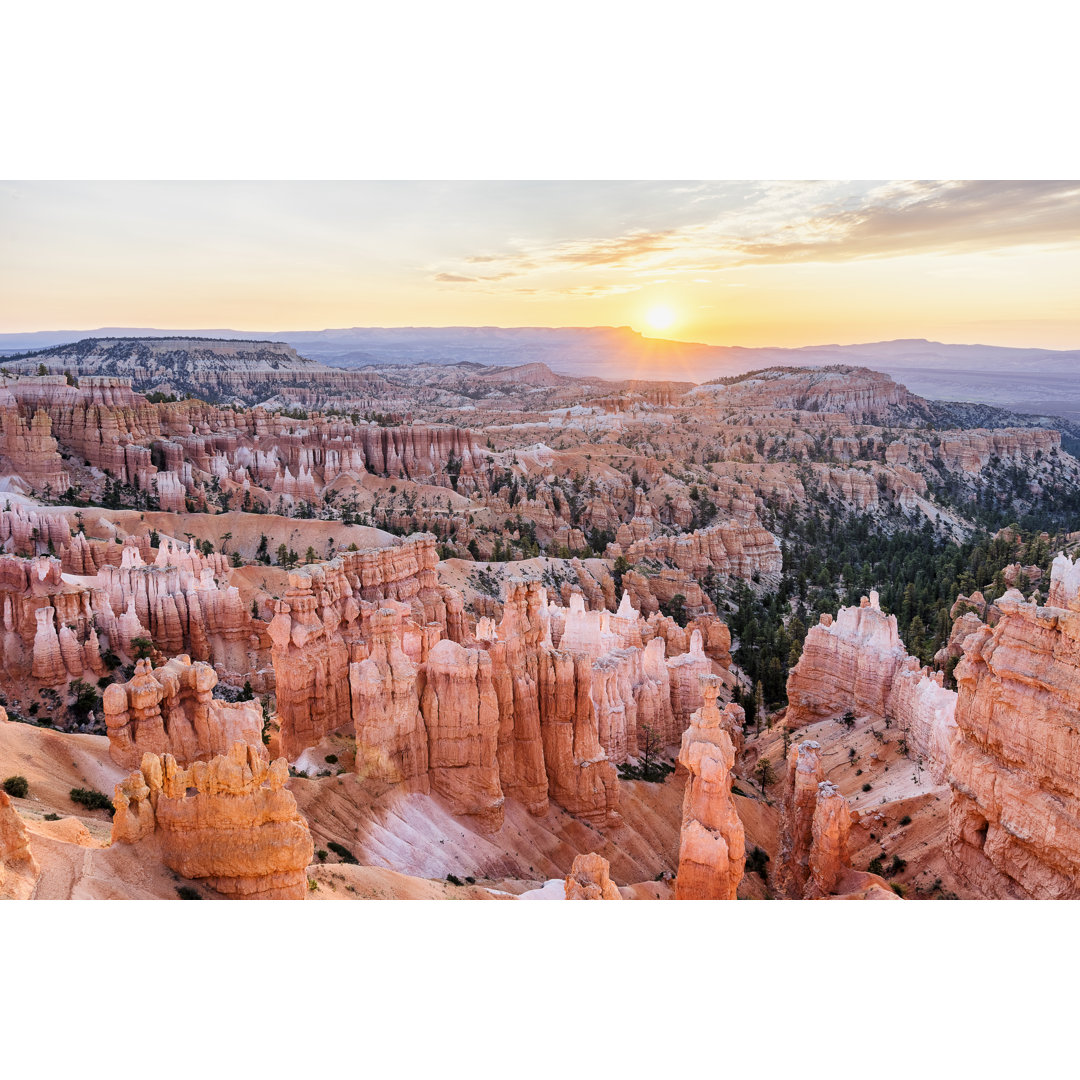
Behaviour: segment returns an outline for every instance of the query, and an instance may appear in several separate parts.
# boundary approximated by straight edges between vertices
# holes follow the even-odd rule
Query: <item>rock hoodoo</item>
[[[228,753],[183,769],[171,755],[144,754],[140,769],[115,787],[113,843],[135,843],[151,835],[157,839],[165,865],[185,877],[203,883],[229,898],[260,899],[304,899],[307,889],[305,871],[314,853],[310,832],[285,784],[288,779],[287,761],[279,758],[271,764],[252,747],[236,742]]]
[[[719,679],[706,675],[700,680],[704,704],[692,717],[690,726],[683,734],[679,763],[689,771],[684,795],[678,871],[675,892],[677,899],[735,899],[745,866],[745,832],[733,800],[731,771],[735,758],[735,751],[716,700],[720,689]]]
[[[138,660],[133,678],[126,683],[112,683],[104,690],[103,701],[111,757],[119,765],[131,768],[140,764],[144,753],[172,755],[181,766],[227,753],[236,741],[250,746],[260,755],[267,756],[262,741],[263,716],[257,702],[229,703],[214,699],[213,690],[219,679],[210,664],[192,661],[185,655],[179,655],[155,670],[149,660]]]
[[[610,867],[608,861],[596,853],[591,853],[576,856],[571,870],[565,879],[565,899],[570,900],[621,900],[622,898],[616,886],[610,879]]]
[[[895,616],[882,613],[876,591],[863,598],[859,607],[841,608],[835,620],[827,614],[808,632],[798,664],[790,671],[787,686],[789,704],[784,723],[794,728],[819,719],[838,716],[849,710],[856,714],[895,719],[905,735],[909,748],[926,760],[931,773],[941,782],[947,772],[955,728],[956,694],[944,688],[942,673],[921,667],[916,657],[909,656],[899,638]]]

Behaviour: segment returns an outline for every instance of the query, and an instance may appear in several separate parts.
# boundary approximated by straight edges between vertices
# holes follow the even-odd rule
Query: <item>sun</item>
[[[651,307],[646,314],[646,320],[651,328],[657,330],[665,330],[671,327],[675,323],[676,317],[675,312],[669,306],[663,305]]]

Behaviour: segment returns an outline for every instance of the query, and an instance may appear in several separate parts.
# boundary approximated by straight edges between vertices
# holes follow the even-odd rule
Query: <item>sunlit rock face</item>
[[[183,769],[171,755],[144,754],[140,768],[115,787],[113,843],[135,843],[154,835],[166,866],[187,878],[200,881],[227,897],[245,899],[304,899],[307,892],[306,869],[315,852],[307,823],[297,809],[295,798],[285,787],[288,777],[287,761],[279,758],[271,764],[252,747],[237,742],[228,753]]]
[[[565,879],[565,899],[570,900],[621,900],[622,898],[617,888],[610,878],[610,866],[607,860],[595,853],[590,853],[576,856],[571,870]]]
[[[251,747],[262,756],[267,755],[262,740],[263,716],[257,701],[230,703],[214,699],[213,690],[219,679],[210,664],[192,661],[182,654],[155,669],[148,660],[138,660],[133,678],[125,683],[111,683],[104,691],[103,704],[111,757],[119,765],[136,768],[145,753],[171,754],[181,766],[198,760],[204,761],[228,752],[237,741]]]
[[[974,890],[986,897],[1074,898],[1080,895],[1080,574],[1080,566],[1061,555],[1053,562],[1048,606],[1026,602],[1020,593],[1012,589],[997,601],[1001,618],[966,639],[963,658],[954,670],[960,693],[955,715],[959,732],[948,777],[953,790],[946,853],[954,872]]]
[[[0,899],[26,899],[31,895],[41,870],[31,851],[28,832],[12,801],[6,793],[0,790]]]
[[[745,866],[745,832],[734,803],[731,772],[735,759],[735,750],[716,700],[721,687],[720,681],[711,675],[702,678],[703,705],[694,715],[682,738],[679,763],[689,772],[684,795],[676,899],[735,899]]]
[[[808,632],[798,664],[789,673],[787,688],[789,703],[784,722],[793,728],[827,717],[837,717],[848,711],[896,721],[912,751],[925,761],[934,778],[943,782],[949,765],[955,728],[956,693],[943,687],[943,674],[920,666],[918,659],[909,655],[899,637],[895,616],[882,613],[876,591],[855,607],[841,608],[835,620],[828,613]]]

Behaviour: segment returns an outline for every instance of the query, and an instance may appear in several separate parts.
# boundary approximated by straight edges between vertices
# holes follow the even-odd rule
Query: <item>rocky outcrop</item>
[[[789,704],[784,722],[790,729],[828,717],[837,717],[847,712],[898,721],[909,748],[926,759],[933,776],[942,781],[948,766],[955,729],[955,694],[943,687],[942,673],[920,667],[918,660],[908,655],[899,637],[895,617],[881,612],[876,591],[863,598],[859,607],[841,608],[835,620],[827,613],[808,631],[798,664],[790,671],[787,686]]]
[[[670,657],[666,662],[668,666],[672,713],[681,738],[681,732],[689,725],[693,713],[705,703],[701,691],[701,676],[712,674],[712,666],[704,651],[703,637],[699,629],[692,632],[689,651]]]
[[[284,599],[275,604],[275,615],[268,627],[277,694],[281,752],[292,759],[330,733],[354,725],[354,695],[350,683],[350,662],[358,663],[366,659],[374,640],[373,621],[388,600],[403,606],[408,613],[397,632],[405,652],[415,664],[425,660],[425,646],[444,634],[464,636],[460,595],[438,585],[435,571],[438,561],[434,536],[419,534],[394,547],[347,552],[328,562],[308,565],[291,572]],[[358,683],[357,708],[366,700]],[[366,711],[361,723],[369,723]]]
[[[3,625],[0,653],[5,669],[16,679],[34,679],[55,688],[77,678],[96,682],[106,671],[103,658],[108,651],[125,660],[135,659],[137,639],[145,639],[166,655],[185,653],[197,660],[212,662],[219,673],[246,674],[263,669],[268,645],[240,600],[238,590],[223,583],[227,568],[221,555],[207,557],[164,539],[152,565],[144,561],[151,553],[148,536],[128,537],[122,545],[90,543],[78,532],[62,548],[61,559],[41,555],[28,560],[0,554],[0,615]]]
[[[623,549],[619,544],[609,545],[606,554],[610,559],[623,555],[633,563],[645,559],[670,562],[673,566],[696,577],[710,572],[749,579],[756,573],[772,575],[781,573],[782,563],[779,540],[764,528],[754,515],[746,519],[734,519],[708,528],[677,536],[660,536],[652,539],[636,540]]]
[[[716,702],[722,684],[715,676],[703,676],[701,680],[704,704],[692,717],[690,726],[683,734],[679,762],[688,772],[683,804],[679,862],[675,891],[676,899],[735,899],[745,866],[745,833],[733,800],[731,771],[735,758],[735,751]]]
[[[138,660],[133,678],[126,683],[112,683],[104,690],[103,703],[111,759],[123,767],[136,767],[145,753],[171,755],[182,767],[226,753],[237,742],[251,747],[261,756],[267,756],[262,740],[263,716],[257,702],[229,703],[214,699],[213,690],[219,679],[211,666],[181,654],[155,670],[149,660]]]
[[[371,653],[367,659],[350,664],[349,673],[353,721],[356,739],[356,770],[362,777],[409,785],[409,789],[426,793],[430,790],[428,740],[417,687],[418,666],[402,649],[405,617],[401,605],[381,608],[372,618]]]
[[[782,804],[779,887],[788,899],[818,899],[837,894],[845,877],[851,870],[848,842],[852,820],[847,801],[834,784],[826,780],[820,758],[820,743],[807,741],[790,749],[787,760]]]
[[[9,796],[0,789],[0,899],[26,899],[31,895],[40,872],[38,865],[30,849],[29,836],[25,826]]]
[[[826,780],[820,758],[820,744],[815,741],[807,741],[790,748],[787,759],[781,817],[780,865],[779,886],[784,895],[789,898],[801,898],[810,878],[809,860],[813,842],[813,823],[818,797],[819,785]]]
[[[373,474],[414,479],[467,490],[477,490],[483,454],[471,431],[437,425],[384,425],[318,415],[296,419],[258,407],[240,411],[212,406],[196,399],[155,404],[132,392],[131,379],[120,377],[82,378],[75,387],[61,377],[7,379],[0,389],[0,452],[28,486],[49,483],[57,494],[69,485],[56,444],[123,483],[140,490],[166,510],[185,511],[189,500],[200,508],[219,504],[221,493],[243,506],[254,503],[317,501],[339,477]],[[330,392],[335,384],[365,385],[364,373],[333,371],[297,358],[305,371],[292,375],[276,354],[271,368],[219,373],[199,362],[184,376],[173,365],[199,355],[190,342],[170,351],[166,368],[153,366],[164,361],[150,344],[132,373],[143,388],[156,370],[162,375],[151,384],[189,391],[230,392],[258,400],[259,385],[269,391],[264,398],[312,379]],[[95,349],[128,349],[129,342],[91,342]],[[216,345],[235,352],[236,343]],[[94,362],[89,354],[78,364]]]
[[[467,649],[445,638],[433,647],[424,668],[424,687],[421,697],[421,706],[429,744],[429,772],[432,790],[449,800],[454,813],[474,816],[482,828],[492,832],[502,827],[504,798],[500,783],[497,757],[499,726],[499,705],[493,681],[491,657],[481,649]]]
[[[1060,555],[1051,567],[1050,604],[1043,608],[1027,602],[1018,591],[1009,591],[996,602],[1001,614],[996,626],[985,626],[966,640],[963,658],[954,670],[960,694],[955,716],[959,732],[948,777],[952,790],[946,854],[951,868],[971,889],[986,897],[1074,898],[1080,896],[1080,690],[1080,567]]]
[[[802,895],[807,899],[819,899],[840,893],[843,879],[852,870],[848,845],[852,818],[847,800],[832,783],[825,781],[818,785],[817,800],[812,822],[812,831],[809,861],[810,879]]]
[[[136,843],[151,835],[156,836],[165,865],[188,879],[199,881],[227,897],[247,899],[303,899],[306,895],[306,869],[315,851],[307,825],[297,809],[295,799],[285,786],[288,779],[287,761],[279,758],[271,764],[252,747],[237,742],[227,754],[183,769],[171,755],[144,754],[140,769],[116,787],[114,802],[113,843]]]
[[[859,607],[841,608],[835,620],[827,613],[807,634],[799,662],[790,672],[787,687],[789,705],[786,719],[789,726],[795,726],[851,709],[855,712],[886,716],[895,673],[908,657],[899,638],[895,616],[882,614],[876,591],[868,598],[864,597]]]
[[[352,707],[349,674],[349,649],[336,633],[339,617],[324,590],[315,591],[316,582],[311,574],[302,571],[289,574],[289,585],[284,599],[275,603],[275,615],[267,628],[271,640],[278,714],[280,750],[286,757],[295,758],[306,748],[315,745],[328,733],[344,728],[352,722]]]
[[[662,615],[643,620],[625,597],[617,613],[586,609],[582,595],[570,594],[568,608],[550,606],[542,583],[508,581],[499,622],[483,617],[468,640],[455,642],[452,635],[464,635],[460,595],[429,580],[436,558],[433,538],[420,536],[397,548],[350,554],[296,571],[269,627],[276,676],[281,752],[290,758],[351,723],[357,739],[356,768],[364,777],[443,795],[458,813],[476,815],[489,828],[499,828],[504,798],[518,799],[534,814],[546,813],[550,797],[570,812],[601,825],[619,824],[616,765],[639,753],[645,731],[654,749],[677,743],[700,699],[687,681],[715,667],[704,651],[705,632],[718,655],[729,660],[730,635],[714,616],[700,620],[702,629],[684,629]],[[665,654],[670,640],[691,650],[672,670]],[[348,698],[342,697],[340,671],[348,670]],[[673,693],[671,670],[678,671],[679,689]]]
[[[570,900],[621,900],[622,898],[616,886],[610,879],[610,866],[607,860],[595,853],[576,855],[570,872],[565,879],[565,899]]]
[[[885,374],[865,368],[842,365],[832,365],[814,369],[774,368],[699,386],[689,395],[700,400],[712,399],[725,406],[750,409],[801,410],[817,413],[845,414],[852,422],[860,423],[928,415],[927,403]]]
[[[967,637],[976,632],[982,627],[983,622],[979,615],[972,611],[967,611],[955,618],[948,640],[935,654],[935,664],[944,669],[951,660],[958,660],[963,654],[963,644]]]
[[[12,475],[22,482],[23,489],[45,495],[60,496],[70,485],[70,478],[59,452],[57,441],[52,437],[50,416],[39,409],[30,418],[19,414],[13,395],[7,394],[10,405],[4,405],[4,392],[0,389],[0,475]]]
[[[622,822],[618,812],[618,779],[613,764],[600,744],[599,730],[592,699],[592,663],[589,656],[545,648],[538,656],[538,684],[543,751],[550,797],[572,813],[597,824],[614,827]]]
[[[610,760],[618,764],[630,757],[635,757],[649,740],[654,750],[677,742],[686,724],[678,724],[673,710],[669,671],[665,661],[663,640],[654,638],[643,648],[615,649],[598,658],[592,665],[592,701],[597,720],[599,741]]]

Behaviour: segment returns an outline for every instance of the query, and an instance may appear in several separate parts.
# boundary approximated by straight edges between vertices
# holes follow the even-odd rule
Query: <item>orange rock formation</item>
[[[745,833],[733,800],[731,771],[735,758],[735,751],[716,700],[721,688],[720,680],[713,676],[703,676],[700,683],[705,704],[692,716],[690,726],[683,734],[679,762],[689,772],[684,796],[678,872],[676,880],[676,899],[735,899],[745,866]]]
[[[1002,614],[994,627],[984,626],[965,642],[964,656],[955,670],[959,691],[956,720],[959,731],[948,779],[953,789],[946,852],[952,870],[975,891],[987,897],[1075,898],[1080,895],[1080,608],[1080,566],[1059,555],[1052,565],[1049,606],[1039,608],[1013,589],[996,602]]]
[[[0,790],[0,899],[27,899],[31,894],[40,872],[38,865],[30,849],[29,838],[25,825],[7,794]]]
[[[158,839],[164,864],[184,877],[202,882],[227,897],[251,899],[303,899],[307,892],[305,871],[315,851],[307,825],[299,813],[293,796],[285,787],[288,777],[287,761],[279,759],[270,764],[254,748],[237,742],[228,753],[183,769],[171,755],[144,754],[140,769],[116,787],[114,802],[113,843],[135,843],[152,834]]]
[[[869,886],[873,898],[881,898],[883,892],[894,898],[878,876],[853,872],[848,845],[853,816],[846,800],[834,784],[826,780],[820,758],[820,745],[814,740],[790,748],[786,764],[781,817],[779,888],[788,899],[822,899],[830,896],[856,894]]]
[[[610,866],[608,860],[595,853],[576,855],[570,872],[565,879],[565,899],[570,900],[621,900],[622,898],[616,886],[610,879]]]
[[[213,689],[219,680],[212,667],[202,662],[192,663],[187,655],[180,655],[155,670],[149,660],[138,660],[133,678],[128,683],[112,683],[104,691],[103,704],[112,759],[119,765],[131,768],[141,762],[144,753],[172,755],[182,766],[224,754],[237,742],[250,746],[262,756],[267,755],[261,739],[263,720],[261,710],[256,702],[229,703],[213,699]]]
[[[942,673],[921,668],[917,659],[908,655],[898,635],[895,615],[883,615],[876,591],[863,598],[860,607],[841,608],[835,620],[827,614],[808,632],[798,664],[790,671],[787,686],[789,704],[784,722],[791,728],[849,711],[897,721],[910,749],[926,760],[935,779],[943,780],[949,764],[955,727],[956,694],[944,688]]]

